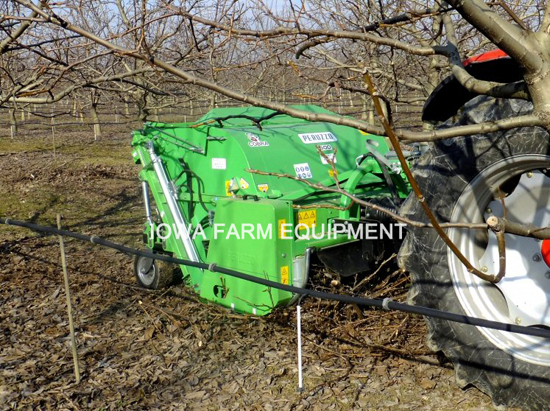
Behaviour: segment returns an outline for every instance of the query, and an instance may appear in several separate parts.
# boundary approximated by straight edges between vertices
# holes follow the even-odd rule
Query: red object
[[[486,61],[509,57],[505,52],[499,49],[495,50],[493,50],[467,59],[463,61],[463,66],[467,66],[473,63],[478,63]]]
[[[541,252],[544,260],[547,266],[550,267],[550,239],[544,239],[542,243]]]

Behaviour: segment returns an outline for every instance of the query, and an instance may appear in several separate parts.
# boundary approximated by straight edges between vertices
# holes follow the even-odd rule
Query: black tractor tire
[[[528,162],[533,158],[532,167],[548,176],[546,167],[550,167],[550,139],[548,133],[540,128],[520,128],[491,134],[463,137],[430,144],[430,148],[412,169],[428,204],[440,222],[450,222],[460,197],[465,195],[468,186],[483,187],[484,170],[506,167],[506,161],[524,161],[516,167],[504,168],[511,178],[528,172]],[[550,358],[545,357],[544,361],[530,361],[489,339],[485,331],[472,326],[426,317],[428,331],[427,345],[434,350],[442,352],[454,364],[457,382],[463,387],[473,385],[490,396],[496,406],[520,407],[526,410],[550,410]],[[468,287],[458,283],[451,273],[451,257],[448,248],[434,230],[410,227],[399,253],[399,265],[410,273],[412,285],[408,295],[409,303],[441,310],[472,315],[459,297],[460,287]],[[480,96],[466,105],[456,124],[470,124],[527,113],[532,107],[529,102],[513,100],[496,100]],[[416,221],[429,222],[416,196],[412,193],[399,210],[402,215]],[[487,199],[476,205],[482,218],[487,212]],[[537,344],[550,345],[549,340],[536,339]],[[496,190],[488,184],[486,190]],[[475,267],[479,260],[471,262]],[[472,306],[479,303],[473,301]]]
[[[156,260],[146,257],[136,255],[134,259],[134,272],[138,285],[141,287],[154,290],[167,288],[171,285],[181,282],[181,272],[176,265],[164,261]]]

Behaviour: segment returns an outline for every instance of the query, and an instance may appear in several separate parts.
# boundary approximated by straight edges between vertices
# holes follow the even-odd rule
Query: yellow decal
[[[307,227],[312,228],[313,225],[317,225],[317,217],[316,210],[305,210],[307,211],[302,211],[298,212],[297,217],[297,225],[300,225],[298,230],[305,230]]]
[[[269,188],[269,185],[267,184],[258,184],[257,186],[258,190],[264,193],[268,193],[267,192]]]
[[[286,239],[291,238],[288,236],[289,232],[288,233],[289,228],[285,226],[286,224],[286,219],[279,219],[278,222],[278,238],[281,239]],[[283,230],[286,230],[284,233]]]
[[[335,171],[333,169],[329,169],[328,172],[329,176],[334,178],[335,174]],[[337,171],[336,173],[336,177],[338,175]]]
[[[225,183],[225,191],[227,196],[231,196],[232,194],[230,190],[231,186],[231,180],[226,180]]]
[[[249,186],[249,184],[245,179],[241,178],[239,182],[240,184],[241,189],[246,190]]]
[[[281,266],[281,283],[287,285],[289,284],[289,266]]]

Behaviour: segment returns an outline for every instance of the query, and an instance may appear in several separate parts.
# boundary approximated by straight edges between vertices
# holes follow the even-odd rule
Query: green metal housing
[[[363,199],[390,196],[390,190],[377,157],[366,155],[373,146],[382,157],[389,151],[385,138],[363,133],[353,128],[322,122],[310,122],[256,107],[214,109],[194,123],[146,123],[143,129],[133,132],[134,161],[142,166],[139,176],[146,183],[154,201],[156,211],[146,224],[144,238],[149,248],[185,259],[191,259],[189,248],[174,230],[178,211],[186,224],[198,260],[219,265],[286,284],[305,287],[307,278],[307,251],[350,242],[347,234],[330,232],[327,225],[336,220],[356,222],[360,219],[360,207],[343,194],[324,191],[288,177],[295,177],[334,188],[336,178],[345,190]],[[262,315],[293,300],[292,294],[208,271],[181,266],[185,282],[205,299],[241,312]],[[390,175],[400,197],[405,198],[410,190],[398,168],[391,167]],[[315,113],[331,113],[323,108],[310,105],[295,107]],[[170,192],[178,209],[176,214],[166,198]],[[163,167],[168,184],[163,187],[159,166]],[[254,170],[273,173],[269,175],[258,174]]]

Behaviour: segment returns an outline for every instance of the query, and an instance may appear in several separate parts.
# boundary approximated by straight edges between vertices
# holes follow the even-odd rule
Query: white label
[[[317,133],[298,134],[303,143],[308,144],[319,144],[327,142],[333,142],[338,141],[336,137],[333,133],[329,132],[320,132]]]
[[[302,163],[298,164],[294,164],[295,171],[297,177],[303,179],[307,179],[312,178],[312,173],[310,167],[308,163]]]
[[[216,169],[225,170],[227,166],[227,163],[226,158],[212,158],[212,169]]]
[[[325,156],[331,161],[335,164],[336,162],[337,164],[337,159],[335,155],[335,153],[325,153]],[[320,156],[322,164],[329,164],[326,158],[322,155]]]

